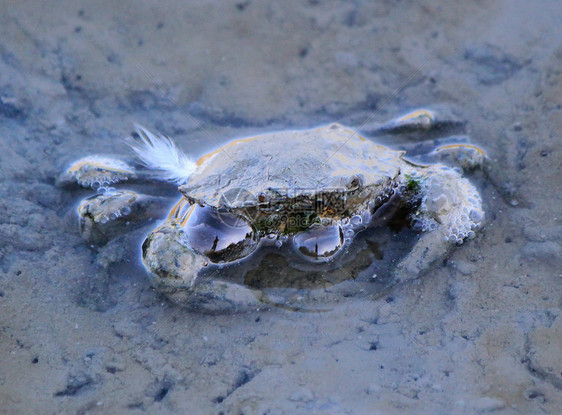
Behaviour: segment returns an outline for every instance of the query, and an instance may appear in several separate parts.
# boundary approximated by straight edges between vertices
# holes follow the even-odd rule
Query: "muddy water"
[[[148,2],[10,2],[3,2],[0,20],[0,237],[0,413],[402,413],[556,413],[562,404],[561,307],[562,230],[560,211],[562,58],[561,9],[558,2],[488,1],[451,5],[431,0],[423,5],[408,1],[352,2],[172,2],[157,6]],[[476,239],[453,251],[446,261],[416,281],[395,287],[384,297],[343,298],[336,306],[315,314],[275,308],[245,314],[208,316],[177,308],[151,289],[139,261],[140,241],[155,224],[131,232],[101,253],[84,243],[70,215],[79,195],[54,187],[55,177],[66,162],[91,153],[128,154],[122,138],[131,134],[134,121],[174,137],[184,149],[196,157],[234,138],[276,129],[309,127],[335,121],[352,126],[384,121],[407,110],[431,104],[447,104],[466,122],[466,133],[488,153],[493,163],[486,172],[475,172],[471,179],[482,192],[489,222]],[[397,137],[384,144],[408,145],[403,138]]]

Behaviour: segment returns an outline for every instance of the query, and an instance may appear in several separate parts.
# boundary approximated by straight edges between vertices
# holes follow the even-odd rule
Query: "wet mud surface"
[[[453,5],[432,1],[421,5],[412,1],[204,2],[170,2],[160,6],[150,2],[6,2],[0,22],[0,413],[80,414],[111,413],[277,414],[448,413],[556,413],[562,405],[562,284],[561,148],[562,124],[562,9],[558,2],[476,1]],[[197,157],[231,139],[274,129],[307,128],[335,121],[354,127],[381,122],[414,108],[441,103],[455,109],[472,141],[486,150],[492,163],[470,177],[482,193],[487,216],[486,227],[423,277],[393,288],[382,296],[346,296],[317,313],[271,307],[236,315],[206,315],[179,308],[155,293],[140,262],[140,244],[157,220],[118,238],[102,249],[92,248],[81,239],[73,213],[81,194],[55,187],[55,178],[66,163],[88,154],[129,154],[122,139],[132,134],[134,121],[172,136],[184,150]],[[413,143],[401,135],[384,143],[399,148]]]

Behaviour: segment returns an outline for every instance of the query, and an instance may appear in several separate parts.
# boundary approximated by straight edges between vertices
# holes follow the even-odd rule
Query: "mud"
[[[469,1],[460,3],[399,1],[169,2],[159,5],[149,1],[97,2],[52,1],[28,2],[6,0],[0,8],[0,413],[74,414],[119,413],[267,414],[460,413],[557,413],[562,406],[561,325],[561,184],[562,8],[558,1]],[[334,121],[353,126],[388,120],[406,110],[431,104],[454,106],[474,142],[488,151],[492,167],[471,177],[483,195],[488,223],[475,239],[454,250],[447,260],[420,279],[398,286],[382,298],[351,297],[315,314],[270,307],[244,314],[209,316],[176,307],[152,290],[139,260],[141,239],[155,224],[139,229],[100,253],[83,242],[72,214],[82,194],[55,187],[55,178],[66,163],[92,153],[128,154],[122,139],[132,133],[134,121],[174,137],[183,149],[196,157],[230,139],[275,129],[311,127]],[[385,145],[407,144],[400,136]]]

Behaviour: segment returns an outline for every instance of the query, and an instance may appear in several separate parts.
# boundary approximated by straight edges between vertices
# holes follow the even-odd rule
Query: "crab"
[[[77,209],[81,234],[90,242],[102,245],[132,226],[160,215],[165,217],[142,243],[142,259],[154,287],[174,301],[190,308],[213,312],[255,309],[272,300],[260,282],[260,264],[269,261],[261,274],[288,265],[306,277],[306,272],[329,271],[334,277],[343,263],[350,262],[357,255],[356,240],[364,231],[400,214],[416,234],[415,242],[407,254],[393,266],[391,284],[416,278],[446,256],[451,247],[473,238],[484,222],[482,199],[477,189],[461,171],[479,166],[486,154],[479,148],[467,143],[442,144],[430,154],[434,161],[452,160],[453,164],[423,163],[406,158],[404,151],[391,149],[359,135],[356,131],[334,123],[314,129],[274,132],[233,141],[194,161],[186,155],[167,137],[137,126],[137,140],[129,143],[137,157],[137,162],[127,162],[104,156],[88,156],[73,163],[58,177],[59,184],[77,183],[83,187],[96,189],[97,193],[81,201]],[[375,134],[398,134],[427,131],[450,121],[434,111],[422,109],[375,127]],[[170,210],[168,197],[148,195],[111,186],[124,181],[131,183],[153,182],[176,186],[182,194]],[[323,280],[323,287],[335,286],[346,277]],[[243,278],[252,269],[252,285]],[[294,277],[285,287],[295,284]]]

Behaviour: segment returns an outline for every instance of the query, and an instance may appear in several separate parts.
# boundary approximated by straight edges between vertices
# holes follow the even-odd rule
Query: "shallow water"
[[[9,1],[2,5],[0,32],[0,237],[0,413],[379,413],[556,413],[562,404],[562,331],[560,270],[562,266],[561,180],[562,10],[558,2],[488,1],[446,5],[436,2],[321,2],[171,2],[161,7],[148,2],[44,2],[37,4]],[[488,223],[475,239],[454,250],[446,261],[416,281],[394,287],[381,297],[343,295],[329,307],[311,313],[276,307],[235,315],[203,315],[175,306],[152,290],[140,262],[140,242],[156,223],[137,229],[102,252],[83,242],[71,213],[80,195],[54,186],[55,178],[66,163],[88,154],[129,154],[122,138],[131,135],[135,121],[171,136],[188,152],[197,157],[234,138],[275,130],[310,127],[335,121],[354,127],[385,121],[412,108],[444,103],[466,122],[466,134],[487,152],[493,164],[470,177],[483,193]],[[386,137],[385,145],[412,146],[407,136]],[[267,281],[270,274],[249,276],[246,282]]]

